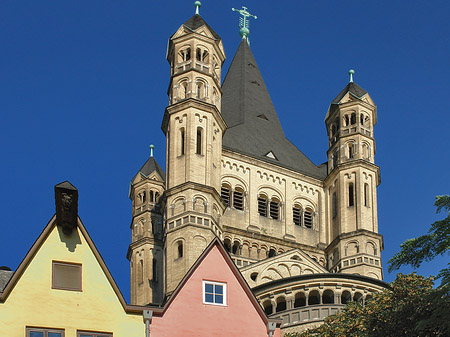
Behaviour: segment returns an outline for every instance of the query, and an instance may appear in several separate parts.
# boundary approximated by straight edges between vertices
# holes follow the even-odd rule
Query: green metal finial
[[[197,1],[194,2],[194,6],[196,7],[195,14],[198,15],[199,15],[199,9],[201,6],[201,2],[197,0]]]
[[[152,144],[148,147],[150,147],[150,157],[153,157],[153,154],[155,146]]]
[[[249,41],[248,37],[250,32],[249,27],[249,23],[248,18],[250,17],[254,17],[252,18],[257,19],[257,16],[253,15],[248,12],[246,7],[242,6],[242,9],[238,10],[239,9],[232,8],[232,10],[237,12],[242,16],[239,21],[239,25],[240,29],[239,33],[242,38],[247,40],[247,44]]]
[[[348,82],[353,82],[353,76],[355,72],[352,68],[351,70],[348,71],[348,73],[350,76],[350,81]]]

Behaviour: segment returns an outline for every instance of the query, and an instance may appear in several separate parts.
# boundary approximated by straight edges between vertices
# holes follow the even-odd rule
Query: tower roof
[[[251,50],[246,40],[242,39],[222,86],[223,93],[222,102],[222,114],[228,126],[223,139],[223,147],[278,165],[283,166],[310,176],[321,179],[325,178],[326,172],[313,163],[285,137],[284,133],[264,82]]]
[[[333,103],[339,103],[345,96],[348,93],[352,94],[355,97],[359,99],[364,96],[368,92],[363,89],[353,82],[349,82],[347,86],[340,92],[332,102]]]
[[[182,25],[192,31],[196,31],[199,28],[204,25],[208,28],[211,33],[217,40],[221,40],[220,36],[213,30],[199,14],[195,14]]]
[[[151,175],[152,173],[156,171],[156,172],[162,179],[164,183],[165,179],[165,174],[163,170],[157,162],[153,156],[151,156],[140,169],[134,177],[131,182],[133,183],[136,178],[140,173],[147,177]]]

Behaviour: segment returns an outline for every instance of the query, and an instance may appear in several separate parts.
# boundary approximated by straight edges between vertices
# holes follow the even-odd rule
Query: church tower
[[[329,147],[327,152],[328,162],[328,176],[324,182],[328,203],[328,235],[330,244],[327,249],[329,260],[329,269],[333,272],[342,272],[368,276],[382,280],[382,272],[380,252],[383,248],[382,236],[378,234],[377,211],[377,196],[376,189],[380,181],[379,167],[374,164],[375,144],[373,128],[377,121],[377,108],[368,93],[353,82],[354,70],[349,70],[350,82],[332,102],[325,119],[329,141]]]
[[[149,158],[131,181],[129,197],[132,202],[131,243],[128,250],[127,257],[130,262],[131,296],[131,303],[141,305],[145,305],[149,303],[161,303],[163,299],[163,215],[162,211],[164,206],[162,197],[165,187],[165,173],[153,157],[153,145],[150,145],[151,153]]]
[[[163,118],[162,129],[166,137],[166,226],[165,255],[166,294],[170,294],[208,244],[216,237],[222,237],[222,228],[219,221],[225,207],[220,195],[222,139],[226,126],[221,114],[221,68],[225,59],[224,51],[221,39],[202,18],[199,14],[200,1],[196,1],[196,14],[182,25],[169,40],[167,59],[170,65],[169,103]]]

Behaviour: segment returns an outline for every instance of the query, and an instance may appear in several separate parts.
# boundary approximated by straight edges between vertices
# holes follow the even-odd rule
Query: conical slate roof
[[[149,157],[147,161],[145,163],[140,169],[137,173],[132,180],[132,182],[135,180],[136,176],[140,174],[141,173],[145,176],[147,177],[156,171],[158,175],[162,178],[163,181],[165,181],[165,174],[163,170],[157,162],[154,157]]]
[[[313,163],[285,137],[284,133],[264,82],[248,43],[243,38],[232,62],[222,86],[223,93],[222,100],[222,114],[228,126],[223,139],[223,147],[294,170],[315,178],[324,179],[326,175],[326,168],[319,168]]]

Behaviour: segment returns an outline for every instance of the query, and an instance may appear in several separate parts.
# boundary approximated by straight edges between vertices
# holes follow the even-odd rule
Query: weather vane
[[[242,6],[242,9],[238,9],[232,8],[232,10],[237,12],[242,16],[239,21],[239,25],[240,29],[239,33],[242,38],[242,39],[246,39],[248,44],[250,44],[249,41],[248,36],[250,32],[249,27],[249,22],[248,17],[252,17],[257,20],[257,16],[251,14],[247,11],[247,7]]]

